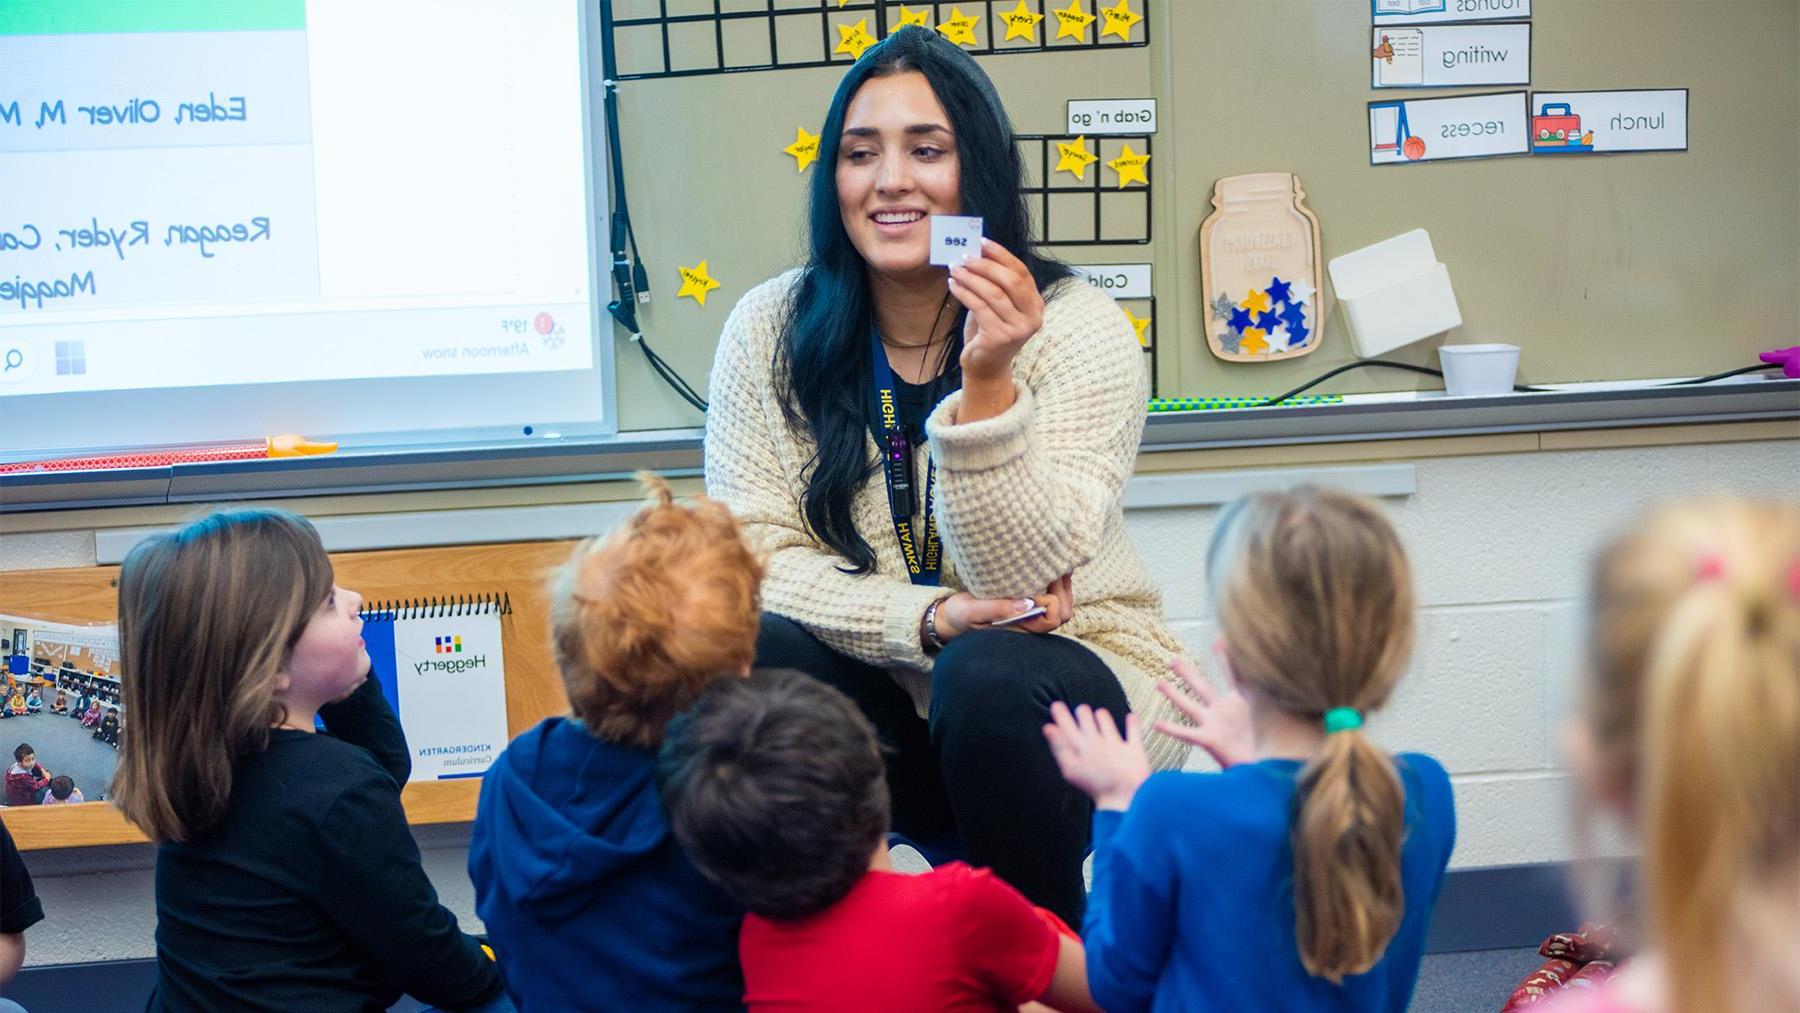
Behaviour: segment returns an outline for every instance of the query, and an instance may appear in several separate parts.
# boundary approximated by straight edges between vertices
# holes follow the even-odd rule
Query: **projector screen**
[[[606,291],[595,238],[606,215],[600,93],[588,70],[589,38],[599,36],[578,0],[533,3],[255,0],[214,3],[153,0],[101,4],[27,1],[0,7],[0,452],[8,456],[255,438],[278,432],[373,442],[434,442],[515,436],[528,424],[586,433],[612,430],[610,340],[596,340]]]

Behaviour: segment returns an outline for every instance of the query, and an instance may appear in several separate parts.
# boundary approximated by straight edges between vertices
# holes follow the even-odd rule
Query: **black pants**
[[[908,695],[882,670],[835,652],[790,619],[764,613],[757,645],[757,666],[798,669],[847,693],[869,719],[888,750],[888,776],[896,831],[929,839],[955,829],[971,864],[989,867],[1035,902],[1079,929],[1085,901],[1081,867],[1091,834],[1092,802],[1062,779],[1042,734],[1051,701],[1106,707],[1121,722],[1129,706],[1115,676],[1093,652],[1067,638],[1002,630],[973,631],[955,638],[940,654],[934,667],[928,720],[919,718]]]

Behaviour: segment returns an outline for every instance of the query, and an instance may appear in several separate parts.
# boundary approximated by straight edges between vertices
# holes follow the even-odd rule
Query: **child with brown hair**
[[[1094,998],[1111,1013],[1138,1010],[1406,1010],[1417,974],[1427,925],[1454,844],[1455,818],[1449,778],[1437,761],[1419,753],[1387,754],[1361,730],[1365,717],[1385,704],[1407,661],[1414,637],[1414,598],[1407,558],[1392,527],[1373,503],[1341,492],[1306,488],[1252,495],[1222,510],[1209,549],[1206,575],[1220,630],[1218,648],[1232,691],[1212,691],[1187,661],[1170,665],[1200,699],[1161,686],[1194,725],[1158,724],[1159,730],[1209,750],[1222,772],[1151,774],[1136,716],[1127,717],[1123,736],[1108,713],[1054,704],[1046,735],[1065,776],[1095,800],[1093,889],[1083,929]]]
[[[701,497],[678,503],[663,480],[643,475],[652,501],[615,531],[581,544],[553,579],[552,644],[574,714],[547,719],[513,741],[485,776],[468,859],[479,911],[493,940],[511,992],[522,1010],[619,1009],[642,1010],[740,1009],[742,988],[735,952],[742,910],[694,868],[673,839],[653,782],[656,753],[668,722],[714,680],[747,674],[755,651],[763,568],[724,505]]]
[[[672,722],[660,755],[658,777],[675,834],[701,869],[748,909],[739,946],[749,1011],[907,1013],[915,1011],[1013,1011],[1029,1003],[1067,1011],[1096,1011],[1084,980],[1082,944],[1055,914],[1036,906],[990,871],[952,861],[921,875],[900,875],[892,869],[885,833],[891,815],[881,748],[867,719],[844,693],[796,670],[772,669],[710,687],[695,706]]]
[[[410,772],[410,755],[398,721],[369,674],[357,593],[336,586],[330,559],[309,522],[281,510],[223,511],[145,540],[129,553],[118,576],[123,705],[131,715],[109,794],[120,810],[158,844],[155,880],[158,979],[149,1010],[385,1010],[404,994],[452,1010],[510,1011],[495,966],[438,900],[424,869],[399,796]]]
[[[1636,958],[1601,989],[1556,999],[1557,1013],[1793,1013],[1800,1010],[1800,504],[1720,499],[1671,504],[1645,517],[1601,551],[1593,574],[1591,636],[1583,720],[1568,735],[1569,758],[1588,799],[1624,818],[1642,845],[1638,879],[1647,954]]]

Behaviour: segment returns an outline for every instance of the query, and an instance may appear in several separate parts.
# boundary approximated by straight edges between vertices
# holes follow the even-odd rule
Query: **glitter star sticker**
[[[1056,38],[1074,37],[1079,41],[1085,42],[1085,33],[1089,25],[1095,21],[1096,17],[1082,9],[1080,0],[1072,0],[1067,8],[1053,10],[1058,23],[1058,30]]]
[[[1072,142],[1057,142],[1059,158],[1055,171],[1068,171],[1081,180],[1085,180],[1085,170],[1088,165],[1098,161],[1097,156],[1086,149],[1085,136],[1079,136]]]
[[[784,153],[796,159],[796,172],[803,172],[818,156],[820,137],[810,134],[802,127],[797,127],[796,138],[793,143],[783,149]]]
[[[1227,328],[1218,335],[1220,350],[1229,354],[1240,354],[1242,335]]]
[[[1017,7],[1010,11],[999,13],[999,17],[1007,26],[1007,32],[1003,41],[1009,41],[1019,37],[1035,43],[1036,26],[1045,16],[1027,9],[1025,0],[1019,0]]]
[[[959,8],[953,6],[951,17],[937,26],[937,30],[948,40],[958,45],[975,46],[977,42],[973,29],[979,19],[979,15],[964,15]]]
[[[1311,297],[1316,292],[1304,279],[1291,283],[1290,290],[1292,298],[1285,301],[1292,305],[1307,304]]]
[[[1127,319],[1134,329],[1140,345],[1147,348],[1149,344],[1146,334],[1146,329],[1151,322],[1150,318],[1138,318],[1133,315],[1130,310],[1121,307]]]
[[[920,27],[929,28],[930,10],[911,11],[903,3],[899,8],[899,21],[896,29],[910,25]]]
[[[1266,292],[1255,290],[1250,290],[1245,298],[1239,305],[1252,313],[1266,313],[1271,307],[1270,299]]]
[[[1113,169],[1119,176],[1119,188],[1123,189],[1134,181],[1148,185],[1146,168],[1151,156],[1147,154],[1136,154],[1128,143],[1122,145],[1122,155],[1106,163],[1108,167]]]
[[[682,280],[682,284],[675,298],[692,297],[701,307],[705,305],[707,293],[721,284],[709,276],[707,260],[703,260],[695,267],[678,267],[678,273]]]
[[[863,52],[876,41],[867,31],[867,20],[866,16],[853,25],[840,24],[836,26],[840,34],[840,41],[834,49],[834,54],[847,54],[858,60]]]
[[[1130,41],[1130,28],[1142,20],[1142,16],[1131,10],[1126,0],[1119,0],[1116,6],[1111,8],[1099,8],[1105,20],[1105,26],[1100,34],[1101,39],[1112,34],[1126,41]]]
[[[1220,293],[1212,303],[1213,318],[1222,320],[1229,319],[1236,305],[1227,294]]]

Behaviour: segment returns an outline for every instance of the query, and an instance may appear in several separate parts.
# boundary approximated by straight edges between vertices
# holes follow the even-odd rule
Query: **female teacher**
[[[1080,925],[1091,805],[1061,779],[1041,733],[1051,700],[1171,716],[1154,685],[1181,646],[1162,622],[1160,598],[1124,535],[1121,496],[1135,459],[1145,416],[1146,372],[1133,328],[1111,299],[1033,251],[1015,138],[994,88],[972,58],[931,30],[901,30],[867,51],[842,79],[828,111],[811,188],[808,263],[746,293],[726,322],[712,373],[705,445],[707,493],[729,505],[769,557],[758,665],[797,668],[846,692],[890,746],[889,779],[896,828],[920,841],[959,837],[970,863],[990,867],[1037,903]],[[930,215],[980,216],[986,233],[978,257],[948,270],[929,263]],[[1147,743],[1157,766],[1177,766],[1187,747],[1158,734]]]

